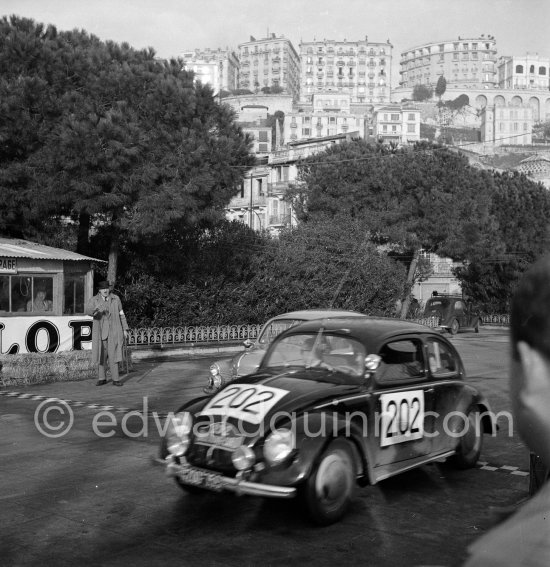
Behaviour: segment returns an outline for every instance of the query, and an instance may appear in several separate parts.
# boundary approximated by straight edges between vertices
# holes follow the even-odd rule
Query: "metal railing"
[[[222,325],[218,326],[194,326],[160,327],[140,328],[130,329],[128,339],[128,346],[135,346],[166,345],[185,344],[189,345],[221,342],[226,343],[243,341],[247,339],[256,339],[262,326],[260,325]]]
[[[248,339],[256,340],[263,325],[239,325],[195,326],[161,327],[139,328],[129,329],[128,346],[155,346],[183,344],[188,345],[215,343],[224,343],[241,342]],[[510,322],[510,316],[506,314],[497,314],[493,315],[482,315],[481,320],[484,325],[508,326]],[[439,322],[438,317],[416,318],[411,320],[431,327],[437,327]]]

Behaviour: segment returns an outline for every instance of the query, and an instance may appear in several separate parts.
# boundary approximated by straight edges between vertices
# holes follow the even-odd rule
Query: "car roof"
[[[410,334],[423,334],[441,337],[440,333],[422,324],[411,321],[393,318],[373,317],[365,315],[361,317],[336,317],[320,321],[305,321],[294,326],[281,335],[285,335],[317,332],[322,327],[324,331],[329,332],[343,331],[350,336],[356,337],[362,342],[372,346],[377,345],[391,337]]]
[[[306,321],[317,319],[339,317],[351,317],[366,316],[362,313],[348,310],[330,309],[312,309],[310,310],[301,310],[284,313],[271,318],[270,321],[274,319],[302,319]]]

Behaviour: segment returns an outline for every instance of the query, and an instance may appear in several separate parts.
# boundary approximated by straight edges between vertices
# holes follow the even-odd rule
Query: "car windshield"
[[[364,372],[364,362],[366,354],[365,347],[357,340],[350,337],[327,333],[318,333],[316,334],[294,334],[277,341],[268,352],[262,364],[262,368],[297,368],[327,370],[332,373],[337,372],[356,378],[363,376]],[[320,379],[315,374],[314,379]]]
[[[264,345],[269,345],[274,339],[276,337],[284,331],[299,323],[304,321],[301,319],[282,319],[276,319],[267,324],[263,329],[258,339],[258,343]]]

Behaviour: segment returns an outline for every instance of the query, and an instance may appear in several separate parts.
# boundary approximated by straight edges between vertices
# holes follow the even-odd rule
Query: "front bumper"
[[[296,494],[296,488],[292,487],[272,485],[248,481],[238,476],[235,478],[227,477],[215,472],[195,467],[186,462],[182,456],[180,459],[181,463],[176,463],[173,457],[170,455],[163,461],[166,466],[166,472],[169,477],[177,478],[183,484],[198,487],[215,492],[229,491],[241,495],[248,495],[281,498],[293,498]]]

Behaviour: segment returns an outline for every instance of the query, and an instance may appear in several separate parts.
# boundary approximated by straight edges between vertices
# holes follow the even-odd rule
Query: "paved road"
[[[200,393],[209,359],[183,362],[141,363],[129,377],[124,388],[96,387],[91,380],[0,391],[0,473],[2,480],[0,495],[0,565],[153,565],[175,563],[182,565],[335,565],[459,565],[465,557],[465,547],[496,521],[500,507],[513,505],[527,495],[527,452],[517,437],[502,428],[496,438],[488,438],[478,468],[458,472],[444,465],[431,465],[360,490],[350,513],[341,523],[321,529],[307,524],[295,503],[209,495],[194,497],[182,493],[151,460],[157,453],[159,433],[165,413]],[[508,411],[507,338],[504,331],[484,329],[480,335],[462,334],[453,339],[465,362],[470,381],[485,390],[496,411]],[[60,435],[66,425],[72,425],[67,433]]]

